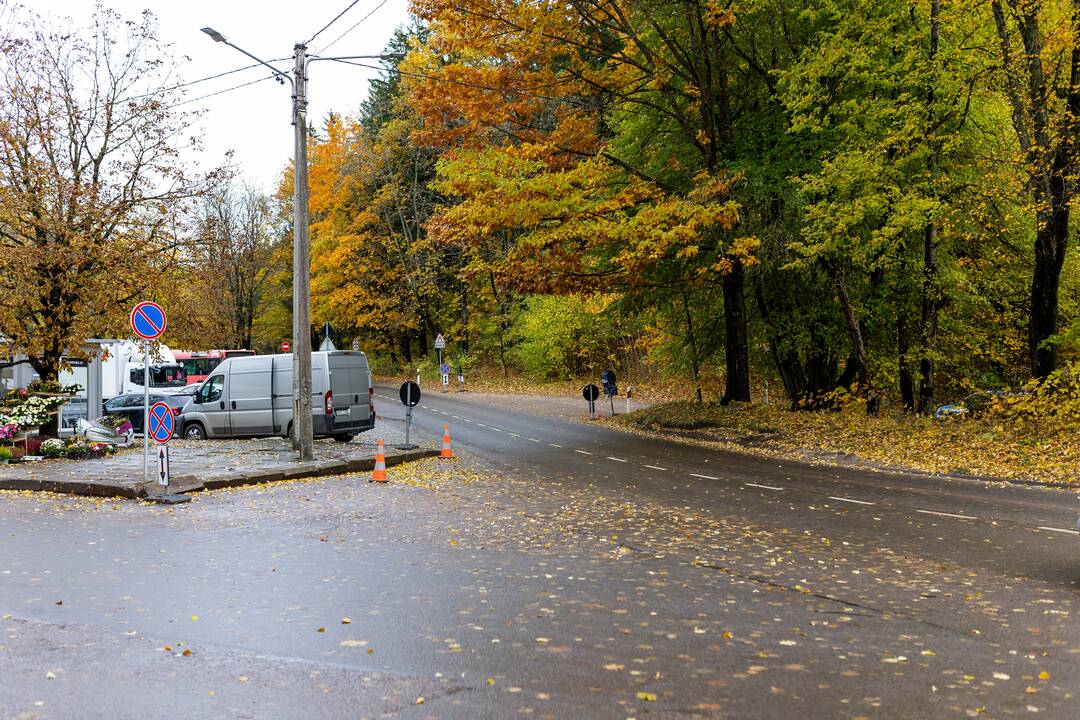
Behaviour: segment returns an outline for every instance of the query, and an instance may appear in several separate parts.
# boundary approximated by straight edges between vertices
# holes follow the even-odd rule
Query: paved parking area
[[[404,427],[401,423],[377,418],[375,430],[357,436],[352,442],[342,443],[329,439],[315,441],[315,460],[309,463],[297,462],[288,439],[275,438],[194,441],[175,440],[170,444],[171,492],[188,492],[194,490],[367,470],[372,465],[378,438],[385,439],[388,465],[427,455],[426,451],[436,447],[432,438],[413,433],[413,442],[426,450],[409,453],[395,450],[393,446],[404,442]],[[136,439],[136,446],[105,458],[76,461],[59,459],[0,466],[0,489],[37,490],[99,496],[141,497],[161,490],[154,480],[157,464],[155,443],[151,443],[150,480],[144,483],[141,439]]]

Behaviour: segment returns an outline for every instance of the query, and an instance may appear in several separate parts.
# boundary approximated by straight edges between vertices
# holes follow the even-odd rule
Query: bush
[[[0,446],[0,462],[5,462],[10,461],[14,457],[14,453],[11,448]]]
[[[1055,372],[1044,381],[1032,380],[1016,392],[1004,392],[996,395],[989,403],[987,413],[990,418],[1011,423],[1019,428],[1041,435],[1050,435],[1077,430],[1080,426],[1080,365],[1072,365]]]

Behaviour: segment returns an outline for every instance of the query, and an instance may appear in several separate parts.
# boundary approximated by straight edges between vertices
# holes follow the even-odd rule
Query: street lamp
[[[294,46],[294,64],[292,77],[261,59],[227,40],[224,35],[210,27],[205,27],[201,30],[216,42],[223,43],[272,70],[276,79],[283,84],[287,80],[291,86],[293,102],[292,123],[294,127],[294,185],[293,300],[293,419],[292,444],[302,461],[313,460],[313,432],[310,309],[310,252],[308,191],[306,74],[308,59],[305,44],[299,43]],[[404,54],[394,54],[324,58],[312,56],[312,60],[386,59],[400,59]]]

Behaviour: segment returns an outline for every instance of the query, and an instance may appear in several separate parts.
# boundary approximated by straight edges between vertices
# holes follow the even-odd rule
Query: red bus
[[[177,362],[183,367],[189,383],[198,383],[206,379],[223,360],[232,357],[255,355],[255,351],[243,349],[233,349],[231,350],[190,351],[173,351]]]

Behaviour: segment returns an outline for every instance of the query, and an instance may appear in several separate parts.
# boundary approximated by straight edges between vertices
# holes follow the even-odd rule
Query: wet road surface
[[[416,419],[423,442],[434,444],[444,422],[451,423],[458,459],[393,469],[386,487],[352,476],[201,494],[181,508],[0,492],[0,717],[503,718],[777,718],[1075,717],[1080,706],[1080,629],[1075,620],[1076,577],[1075,497],[1066,493],[807,466],[650,441],[593,427],[428,393]],[[401,404],[380,399],[380,415],[400,417]]]

